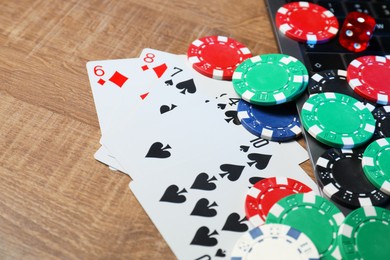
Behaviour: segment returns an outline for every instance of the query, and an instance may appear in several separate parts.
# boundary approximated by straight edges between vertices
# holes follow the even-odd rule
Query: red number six
[[[94,67],[94,73],[95,75],[100,77],[104,75],[105,73],[103,69],[102,70],[102,66],[98,65]]]

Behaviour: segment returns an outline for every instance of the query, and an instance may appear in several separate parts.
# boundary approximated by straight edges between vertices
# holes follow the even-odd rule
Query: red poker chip
[[[189,61],[194,69],[198,72],[208,77],[223,80],[231,80],[236,67],[248,58],[252,57],[252,55],[248,48],[242,44],[231,38],[223,36],[207,36],[193,41],[188,50],[187,55]]]
[[[354,60],[348,65],[347,70],[347,80],[350,86],[357,94],[366,99],[373,102],[384,105],[390,105],[390,60],[383,56],[363,56]]]
[[[302,2],[292,2],[284,5],[277,10],[275,22],[280,31],[288,37],[294,40],[311,44],[322,43],[326,42],[335,37],[339,29],[339,24],[337,19],[332,12],[321,6],[316,4],[300,1]]]
[[[247,219],[255,226],[258,226],[263,224],[270,209],[273,205],[281,199],[289,195],[299,193],[304,193],[312,191],[312,189],[306,185],[296,180],[290,178],[276,177],[272,177],[261,180],[255,184],[248,190],[245,203],[245,210]]]

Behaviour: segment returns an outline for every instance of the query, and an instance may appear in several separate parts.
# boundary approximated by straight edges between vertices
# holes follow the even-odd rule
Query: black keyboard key
[[[345,17],[346,15],[346,13],[343,7],[340,2],[326,1],[319,1],[316,3],[322,6],[332,12],[336,17],[341,18]]]
[[[376,29],[375,27],[374,35],[381,35],[386,34],[390,35],[390,19],[376,19]]]
[[[307,56],[310,66],[308,69],[314,72],[318,72],[323,70],[332,69],[345,69],[345,66],[342,58],[340,54],[319,53],[308,53]]]
[[[372,37],[369,42],[369,46],[367,47],[366,52],[383,52],[383,49],[380,44],[377,37]]]
[[[379,40],[381,43],[382,47],[385,52],[390,54],[390,36],[386,37],[382,36],[384,37],[380,37]]]
[[[364,2],[347,2],[346,4],[347,12],[350,12],[355,11],[365,13],[369,15],[374,16],[368,4]]]
[[[372,5],[374,10],[377,15],[378,18],[390,18],[390,3],[373,3]]]

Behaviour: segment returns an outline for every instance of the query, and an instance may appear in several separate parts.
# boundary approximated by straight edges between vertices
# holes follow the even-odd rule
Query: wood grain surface
[[[175,259],[173,254],[128,188],[129,177],[118,172],[111,171],[104,165],[94,160],[93,155],[99,146],[100,132],[86,69],[86,61],[137,57],[143,48],[149,47],[178,54],[186,54],[187,47],[194,39],[208,35],[226,35],[245,43],[254,54],[278,52],[263,0],[236,1],[230,0],[152,0],[146,1],[124,0],[71,0],[65,1],[25,0],[20,1],[0,1],[0,221],[0,259]],[[309,162],[303,164],[307,172],[312,173]]]

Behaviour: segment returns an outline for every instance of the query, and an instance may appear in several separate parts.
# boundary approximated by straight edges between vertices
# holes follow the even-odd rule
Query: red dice
[[[376,23],[375,19],[367,14],[359,12],[350,12],[345,19],[339,35],[339,41],[342,46],[348,50],[355,52],[360,52],[364,50],[368,47],[369,42],[375,29]]]

